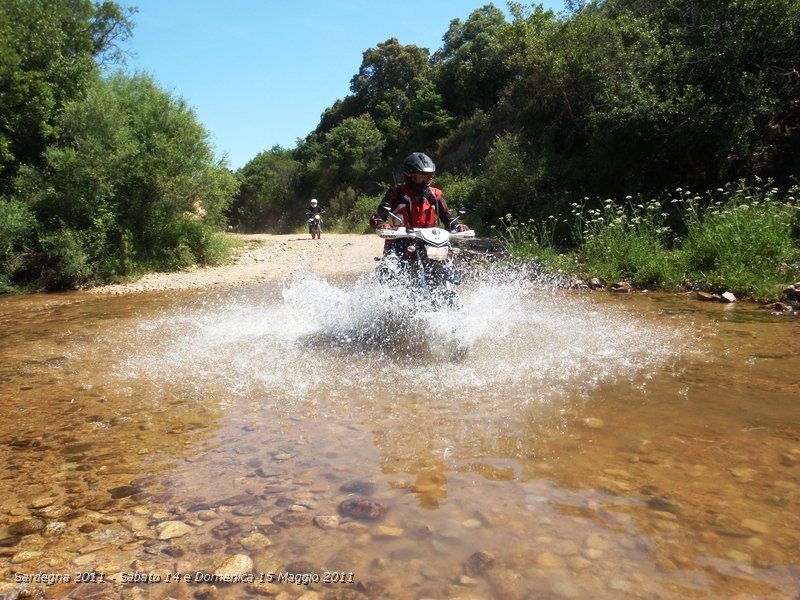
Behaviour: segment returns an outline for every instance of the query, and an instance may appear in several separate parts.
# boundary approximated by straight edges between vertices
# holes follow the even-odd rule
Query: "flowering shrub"
[[[572,204],[570,227],[574,251],[574,264],[579,276],[596,277],[610,281],[626,279],[639,288],[729,290],[739,295],[757,299],[778,298],[782,286],[800,280],[800,186],[796,185],[782,192],[770,182],[757,181],[754,185],[739,181],[701,195],[679,188],[662,199],[637,200],[628,195],[622,203],[609,199],[591,204],[588,197]],[[547,259],[555,253],[553,242],[557,218],[551,215],[545,222],[523,221],[508,213],[494,229],[516,255]],[[558,258],[560,267],[564,262],[563,255]]]

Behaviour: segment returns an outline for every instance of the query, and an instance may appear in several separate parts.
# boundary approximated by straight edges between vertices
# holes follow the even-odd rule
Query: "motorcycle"
[[[312,217],[308,218],[308,222],[309,232],[311,233],[312,239],[320,239],[321,235],[322,225],[322,215],[323,210],[319,212],[315,213]]]
[[[451,241],[475,238],[475,232],[471,230],[461,232],[451,231],[437,227],[415,228],[400,226],[390,229],[378,229],[377,233],[381,238],[395,241],[402,240],[409,243],[394,243],[395,251],[384,254],[377,269],[378,278],[383,283],[397,284],[414,290],[418,294],[423,305],[427,304],[430,308],[455,307],[457,298],[454,288],[463,282],[463,276],[454,266],[454,250]],[[466,210],[460,209],[456,218],[451,222],[451,227],[465,214]],[[402,219],[390,212],[388,206],[383,206],[397,222],[402,223]]]

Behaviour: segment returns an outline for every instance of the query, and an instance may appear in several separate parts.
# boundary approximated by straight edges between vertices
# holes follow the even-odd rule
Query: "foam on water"
[[[485,398],[524,395],[526,401],[547,399],[555,394],[597,384],[610,379],[657,369],[680,353],[685,333],[666,323],[647,321],[622,309],[594,304],[590,296],[571,295],[517,274],[500,273],[460,287],[458,308],[422,310],[409,290],[382,287],[369,276],[349,284],[336,284],[307,274],[283,286],[280,295],[257,289],[186,305],[141,322],[129,340],[125,358],[117,369],[118,375],[191,387],[199,393],[223,389],[227,395],[247,397],[277,395],[288,400],[319,394],[344,397],[367,392],[376,385],[391,385],[396,394],[414,394],[435,384],[440,396],[478,393]]]

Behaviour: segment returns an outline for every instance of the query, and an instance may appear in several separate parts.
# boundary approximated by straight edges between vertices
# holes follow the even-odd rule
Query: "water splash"
[[[249,288],[226,296],[185,305],[141,322],[128,342],[127,356],[117,371],[124,376],[189,386],[200,394],[219,389],[232,396],[300,398],[322,394],[333,397],[368,393],[376,385],[390,385],[396,394],[416,394],[435,385],[440,397],[480,394],[482,398],[513,397],[524,402],[541,401],[568,390],[594,386],[607,380],[659,368],[679,354],[686,334],[673,324],[651,321],[621,309],[593,304],[591,297],[572,295],[517,271],[499,271],[460,287],[458,307],[438,310],[422,309],[408,290],[380,286],[371,276],[344,284],[302,274],[276,292],[268,288]]]

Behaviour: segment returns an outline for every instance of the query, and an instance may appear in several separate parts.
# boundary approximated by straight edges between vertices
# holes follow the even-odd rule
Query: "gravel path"
[[[88,292],[98,294],[123,294],[150,291],[195,289],[217,287],[231,287],[284,278],[300,269],[322,276],[354,275],[367,272],[375,267],[374,257],[381,255],[383,243],[377,236],[368,234],[335,234],[323,233],[321,240],[311,240],[308,234],[269,235],[265,234],[244,235],[240,234],[229,234],[243,241],[241,249],[236,253],[230,264],[217,267],[194,267],[183,271],[167,273],[151,273],[134,282],[108,285],[92,288]]]

